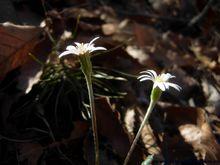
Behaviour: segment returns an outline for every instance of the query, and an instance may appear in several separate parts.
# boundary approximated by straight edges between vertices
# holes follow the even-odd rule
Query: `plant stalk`
[[[127,165],[128,162],[134,149],[135,149],[135,147],[141,134],[142,130],[144,127],[147,121],[148,120],[151,113],[157,101],[156,101],[152,99],[151,99],[150,103],[144,118],[135,137],[134,141],[133,141],[129,151],[126,157],[123,165]]]
[[[92,125],[93,135],[94,140],[95,152],[95,164],[98,165],[99,165],[99,145],[98,138],[96,116],[95,107],[94,98],[92,84],[91,76],[87,76],[85,75],[87,86],[89,97],[90,106],[91,112]]]
[[[90,107],[91,114],[92,126],[93,136],[94,140],[95,154],[95,165],[99,165],[99,149],[98,136],[97,129],[96,116],[95,107],[94,96],[92,84],[92,64],[90,58],[90,54],[85,54],[80,56],[79,57],[82,71],[85,77],[88,91]]]

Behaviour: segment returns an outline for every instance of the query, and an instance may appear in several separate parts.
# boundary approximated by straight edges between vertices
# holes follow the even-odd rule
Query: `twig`
[[[20,143],[26,143],[31,142],[34,140],[32,139],[24,140],[16,139],[4,136],[0,134],[0,140],[3,139],[11,142]]]
[[[215,0],[209,0],[205,7],[203,9],[199,14],[192,18],[188,24],[189,27],[191,27],[200,22],[204,17],[207,13],[212,4]]]

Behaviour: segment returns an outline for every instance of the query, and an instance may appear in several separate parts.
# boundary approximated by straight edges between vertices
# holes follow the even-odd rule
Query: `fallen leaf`
[[[37,43],[41,41],[41,36],[43,31],[42,28],[31,26],[27,26],[15,25],[7,22],[5,23],[0,24],[0,38],[1,36],[0,45],[0,67],[1,73],[0,78],[3,78],[6,73],[15,68],[22,65],[30,59],[28,55],[33,49],[36,45]]]
[[[116,25],[111,23],[106,23],[108,24],[103,24],[102,26],[102,30],[105,35],[111,35],[115,33],[116,31]]]
[[[190,154],[190,149],[194,154],[198,160],[201,159],[205,161],[215,161],[220,159],[220,146],[217,141],[208,122],[207,116],[204,110],[200,108],[180,107],[169,106],[167,107],[162,107],[165,112],[166,116],[165,122],[167,126],[168,132],[166,131],[164,136],[163,143],[169,146],[168,148],[163,148],[164,150],[168,149],[170,154],[170,159],[178,160],[184,157],[181,157],[180,153],[184,153],[185,159],[189,158]],[[177,155],[178,159],[174,157]],[[187,146],[192,146],[190,147],[187,148]],[[179,135],[178,133],[179,130]],[[192,154],[191,157],[192,159]]]
[[[115,153],[120,156],[122,162],[124,160],[130,147],[131,143],[128,135],[123,127],[123,126],[118,117],[117,111],[113,111],[110,105],[105,98],[101,98],[96,100],[96,104],[97,124],[99,134],[107,139],[107,141],[112,147]],[[143,158],[143,154],[140,149],[139,147],[136,147],[131,157],[131,164],[135,163],[139,164],[141,163]],[[91,157],[91,153],[87,153],[87,157],[90,159],[95,159]],[[88,160],[89,163],[93,160]]]

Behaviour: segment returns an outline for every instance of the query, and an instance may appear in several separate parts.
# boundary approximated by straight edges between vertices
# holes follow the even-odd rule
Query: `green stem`
[[[85,75],[87,86],[89,97],[90,106],[91,112],[92,125],[93,135],[94,140],[95,152],[95,164],[98,165],[99,165],[99,147],[98,138],[96,118],[95,106],[94,99],[92,84],[91,76],[87,76]]]
[[[79,57],[81,65],[82,72],[83,72],[85,77],[88,91],[90,106],[91,113],[92,127],[94,141],[95,153],[95,165],[99,165],[99,148],[98,137],[97,128],[96,117],[95,106],[93,90],[92,83],[92,64],[90,58],[90,54],[83,54],[85,55],[80,55]]]
[[[135,137],[134,141],[133,141],[129,151],[124,162],[124,165],[127,165],[128,162],[134,149],[135,149],[135,147],[141,134],[142,130],[144,127],[147,121],[148,120],[151,113],[157,101],[156,101],[152,99],[151,99],[150,103],[144,118]]]

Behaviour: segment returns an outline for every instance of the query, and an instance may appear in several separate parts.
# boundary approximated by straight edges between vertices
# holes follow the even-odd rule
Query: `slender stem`
[[[129,151],[126,157],[123,165],[127,165],[128,162],[134,149],[135,149],[135,147],[141,134],[142,130],[144,127],[147,121],[148,120],[151,113],[156,103],[155,99],[154,101],[151,99],[150,103],[144,118],[135,137],[134,141],[133,141]]]
[[[99,165],[99,149],[98,136],[97,129],[96,116],[95,107],[94,98],[92,84],[91,75],[86,75],[85,73],[85,75],[87,86],[89,97],[90,104],[91,114],[92,124],[93,136],[94,140],[95,152],[95,164],[98,165]]]
[[[98,139],[97,126],[96,119],[95,106],[93,90],[92,85],[92,64],[90,59],[90,55],[91,54],[87,53],[79,56],[79,58],[81,65],[82,72],[83,72],[85,77],[88,91],[90,106],[91,113],[92,127],[94,141],[95,153],[95,165],[99,165],[99,146]]]

